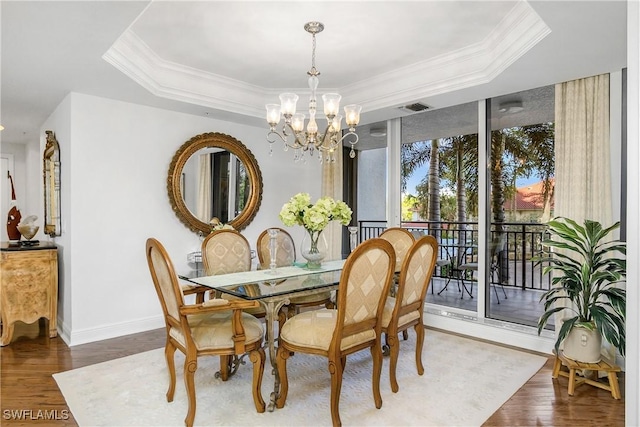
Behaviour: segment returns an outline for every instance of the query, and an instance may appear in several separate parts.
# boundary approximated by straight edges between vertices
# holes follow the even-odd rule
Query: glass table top
[[[342,268],[344,264],[344,260],[324,262],[320,270],[310,270],[295,266],[277,268],[275,274],[268,270],[256,270],[245,272],[212,276],[192,277],[179,276],[180,278],[196,284],[203,285],[227,294],[250,300],[257,300],[280,295],[289,295],[310,290],[335,287],[339,284]]]

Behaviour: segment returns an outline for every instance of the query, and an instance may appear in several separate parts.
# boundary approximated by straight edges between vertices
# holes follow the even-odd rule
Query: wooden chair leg
[[[175,390],[176,384],[176,376],[174,355],[175,355],[176,348],[168,338],[165,348],[165,356],[169,373],[170,379],[169,387],[166,396],[168,402],[172,402],[174,397]]]
[[[373,360],[373,379],[372,383],[373,387],[373,392],[375,405],[377,409],[381,408],[382,404],[382,399],[380,391],[380,382],[382,367],[382,351],[381,347],[380,338],[378,338],[375,343],[371,348],[371,352]]]
[[[286,364],[287,364],[287,360],[290,356],[291,353],[283,347],[279,347],[277,352],[276,359],[276,363],[278,372],[280,379],[280,387],[278,396],[276,396],[276,408],[283,408],[285,404],[288,392],[288,380]]]
[[[399,353],[399,346],[398,333],[394,334],[387,334],[387,342],[389,346],[390,359],[389,364],[389,373],[392,392],[397,393],[399,389],[396,373],[397,369],[397,364]]]
[[[266,406],[261,393],[261,387],[265,363],[266,355],[263,347],[250,352],[249,358],[253,364],[253,376],[252,389],[254,402],[257,412],[261,413],[265,412]]]
[[[339,411],[339,404],[342,381],[342,376],[344,369],[342,362],[342,358],[334,359],[329,358],[329,371],[331,375],[331,400],[330,404],[332,421],[333,427],[342,426]]]
[[[229,370],[230,372],[229,366],[231,358],[231,356],[227,355],[221,355],[220,358],[220,377],[223,381],[227,381],[229,377]]]
[[[185,423],[187,427],[193,426],[196,412],[196,401],[195,388],[194,375],[197,368],[197,360],[195,354],[193,355],[186,355],[186,358],[184,368],[184,378],[188,401],[188,411],[185,419]]]
[[[417,371],[419,375],[424,375],[424,367],[422,362],[422,358],[423,346],[424,342],[425,330],[422,321],[420,321],[419,324],[415,325],[414,329],[417,335],[416,342],[416,363]]]

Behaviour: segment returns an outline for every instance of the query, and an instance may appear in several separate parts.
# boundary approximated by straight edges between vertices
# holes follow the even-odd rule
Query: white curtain
[[[585,219],[597,220],[607,227],[612,222],[612,216],[609,114],[609,75],[606,74],[583,79],[557,84],[555,99],[555,204],[554,215],[568,217],[580,223]]]
[[[212,199],[211,176],[212,173],[211,168],[210,154],[201,154],[199,158],[198,188],[197,207],[197,217],[202,221],[208,223],[212,217]]]
[[[322,167],[322,185],[321,192],[322,196],[329,196],[338,201],[342,200],[343,194],[342,188],[343,184],[343,169],[342,165],[343,161],[342,149],[337,149],[335,155],[335,161],[324,161]],[[342,248],[341,247],[343,225],[336,221],[331,221],[323,233],[327,241],[328,247],[328,252],[327,259],[341,259]]]
[[[609,101],[609,75],[605,74],[558,84],[555,89],[555,202],[554,215],[566,217],[574,220],[580,224],[586,219],[598,221],[606,227],[612,224],[612,194],[611,185]],[[556,315],[555,323],[558,332],[566,313]],[[607,356],[612,356],[612,347],[606,349]]]

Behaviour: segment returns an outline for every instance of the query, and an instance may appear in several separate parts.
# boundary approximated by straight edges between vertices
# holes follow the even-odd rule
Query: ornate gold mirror
[[[215,217],[225,224],[229,224],[237,230],[245,228],[254,218],[259,208],[262,197],[262,176],[256,160],[250,150],[240,141],[228,135],[220,133],[205,133],[191,138],[180,147],[172,159],[168,173],[167,186],[170,203],[178,218],[194,232],[208,234],[212,228],[210,221]]]
[[[46,144],[43,157],[44,198],[44,233],[52,237],[61,236],[61,216],[60,193],[60,154],[59,145],[53,132],[54,131],[46,130]]]

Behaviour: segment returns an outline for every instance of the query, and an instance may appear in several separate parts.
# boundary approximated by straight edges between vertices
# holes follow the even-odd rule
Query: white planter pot
[[[602,339],[600,333],[596,330],[591,330],[581,327],[573,327],[564,341],[563,352],[566,357],[580,362],[589,363],[598,363],[601,359],[601,349]]]

